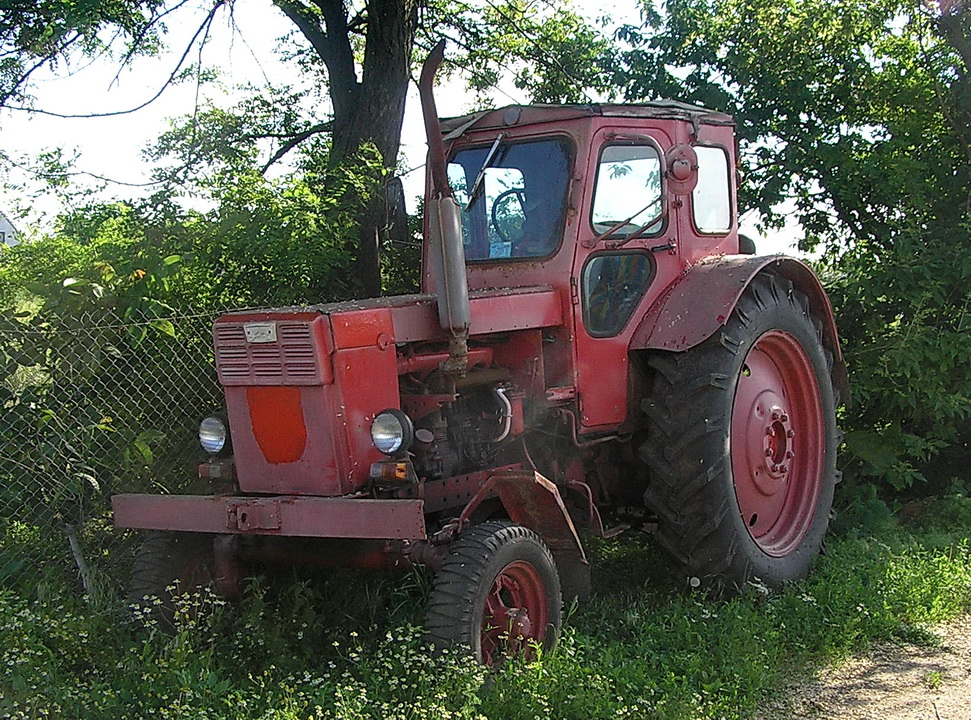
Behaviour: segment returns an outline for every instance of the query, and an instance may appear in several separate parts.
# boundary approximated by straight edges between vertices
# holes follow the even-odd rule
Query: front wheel
[[[170,632],[176,629],[175,617],[178,597],[212,585],[214,576],[213,536],[199,533],[153,532],[148,535],[136,555],[133,565],[129,586],[128,599],[137,616],[153,620],[165,631]]]
[[[538,535],[529,529],[508,522],[490,521],[470,528],[455,541],[435,579],[426,617],[426,629],[431,640],[438,646],[459,645],[470,649],[480,663],[492,666],[509,656],[528,651],[535,644],[549,650],[555,643],[561,627],[562,600],[560,582],[551,553]]]
[[[754,278],[722,330],[685,353],[657,353],[650,361],[656,372],[652,396],[642,404],[648,418],[648,439],[640,451],[652,474],[645,501],[659,516],[658,540],[682,563],[693,584],[710,587],[739,586],[755,578],[772,587],[806,576],[820,550],[828,524],[835,482],[837,441],[834,392],[830,376],[832,357],[822,345],[820,329],[805,299],[786,279],[767,273]]]

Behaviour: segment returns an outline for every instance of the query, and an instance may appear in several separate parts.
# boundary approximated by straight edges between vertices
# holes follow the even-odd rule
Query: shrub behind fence
[[[196,469],[203,456],[196,437],[199,418],[223,403],[213,366],[210,330],[214,312],[159,318],[123,317],[109,309],[51,323],[23,323],[7,317],[0,327],[0,352],[5,380],[0,389],[0,587],[13,586],[24,592],[42,593],[53,576],[73,580],[81,593],[123,581],[133,539],[111,526],[110,495],[119,492],[177,492],[186,490],[196,481]]]

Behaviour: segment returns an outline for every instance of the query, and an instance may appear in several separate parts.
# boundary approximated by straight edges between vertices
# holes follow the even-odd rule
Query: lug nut
[[[787,422],[789,421],[789,417],[787,414],[783,413],[780,418],[781,422]]]
[[[782,473],[787,473],[788,469],[789,468],[785,465],[781,465],[783,466],[780,466],[779,471]]]
[[[794,456],[794,452],[790,450],[786,452],[786,458],[788,459],[792,459]]]
[[[788,438],[792,438],[796,435],[795,434],[794,430],[790,429],[789,429],[786,434],[786,435]]]
[[[765,451],[765,456],[767,457],[771,457],[773,453],[772,450],[767,448]]]

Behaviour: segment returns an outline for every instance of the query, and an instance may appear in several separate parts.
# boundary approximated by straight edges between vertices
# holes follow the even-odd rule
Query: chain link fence
[[[216,312],[151,318],[125,317],[110,309],[47,323],[5,322],[0,328],[0,358],[3,381],[0,388],[0,585],[37,595],[66,582],[91,595],[115,590],[123,584],[137,535],[112,528],[110,497],[117,492],[183,492],[192,489],[203,454],[196,436],[199,418],[223,403],[214,371],[210,330]]]

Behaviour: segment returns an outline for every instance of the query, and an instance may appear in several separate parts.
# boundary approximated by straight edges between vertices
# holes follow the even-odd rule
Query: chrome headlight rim
[[[408,451],[413,443],[415,432],[413,423],[408,415],[399,409],[395,408],[388,408],[376,414],[371,424],[371,433],[372,443],[378,451],[388,456],[393,457]]]
[[[212,413],[202,418],[199,424],[198,437],[203,450],[213,457],[225,457],[231,453],[232,446],[228,418],[224,413]]]

